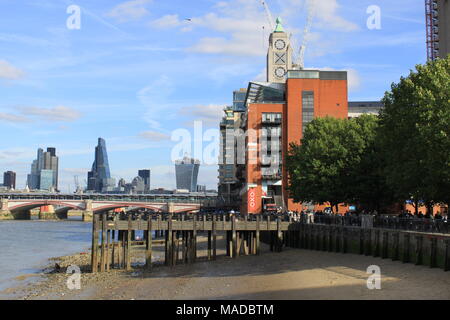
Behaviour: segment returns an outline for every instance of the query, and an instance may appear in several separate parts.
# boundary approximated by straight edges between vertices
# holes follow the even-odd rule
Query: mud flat
[[[144,270],[144,247],[133,248],[132,264],[135,269],[131,272],[113,270],[108,273],[89,274],[90,253],[55,258],[45,273],[43,281],[20,288],[9,289],[8,293],[18,299],[116,299],[120,300],[135,299],[272,299],[357,299],[361,300],[380,299],[450,299],[450,273],[437,269],[367,256],[294,249],[286,249],[280,253],[273,253],[263,244],[261,256],[242,256],[236,259],[225,258],[225,250],[218,250],[218,259],[214,261],[207,261],[206,238],[199,237],[198,263],[190,265],[177,265],[171,268],[163,265],[164,249],[162,245],[155,245],[153,259],[156,263],[151,272]],[[82,272],[80,290],[69,290],[66,283],[69,276],[65,271],[68,265],[79,265]],[[381,290],[368,290],[367,285],[367,268],[371,265],[378,265],[381,270]],[[60,266],[59,271],[54,268],[55,262]],[[221,243],[218,248],[224,247]]]

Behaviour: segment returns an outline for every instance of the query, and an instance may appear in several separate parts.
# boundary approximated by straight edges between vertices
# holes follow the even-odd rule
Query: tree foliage
[[[399,83],[392,84],[391,91],[387,92],[383,100],[385,107],[380,116],[380,138],[381,148],[385,161],[385,173],[387,181],[397,195],[404,199],[411,198],[416,201],[423,200],[429,208],[436,202],[449,203],[450,183],[450,55],[445,59],[439,59],[433,62],[429,62],[425,65],[420,65],[405,78],[401,78]]]
[[[294,201],[301,202],[330,203],[334,208],[340,203],[359,203],[366,207],[379,208],[380,200],[386,192],[386,187],[382,178],[381,169],[378,165],[376,139],[377,120],[375,116],[365,115],[355,119],[316,118],[307,126],[301,144],[292,144],[287,161],[287,168],[290,180],[289,190]]]

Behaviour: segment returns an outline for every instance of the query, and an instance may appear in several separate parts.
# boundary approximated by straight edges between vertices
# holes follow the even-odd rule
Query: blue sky
[[[224,106],[231,103],[233,90],[244,87],[252,80],[264,80],[265,60],[269,27],[264,9],[258,0],[196,1],[120,0],[73,1],[57,0],[0,0],[0,170],[15,170],[18,174],[18,187],[23,188],[38,147],[56,147],[60,160],[60,185],[63,191],[74,190],[73,176],[78,175],[83,182],[94,158],[94,149],[98,136],[106,139],[112,176],[132,180],[138,169],[152,168],[152,187],[174,188],[176,182],[170,154],[176,142],[170,140],[172,132],[177,129],[192,130],[194,121],[202,121],[203,130],[217,127]],[[349,100],[367,100],[380,99],[391,83],[408,74],[410,69],[426,60],[424,0],[369,1],[333,0],[314,0],[315,16],[304,63],[307,68],[323,68],[349,71],[350,84]],[[310,0],[266,0],[274,17],[281,16],[296,46],[302,41],[302,33]],[[203,165],[200,170],[199,183],[215,189],[217,183],[217,165]],[[69,30],[66,25],[68,6],[74,4],[81,8],[81,29]],[[381,29],[369,30],[366,25],[369,15],[366,11],[371,4],[381,7]]]

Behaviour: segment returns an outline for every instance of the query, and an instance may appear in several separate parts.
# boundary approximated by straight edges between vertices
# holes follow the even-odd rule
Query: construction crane
[[[299,53],[296,65],[300,70],[304,69],[304,62],[305,52],[307,47],[308,41],[308,36],[309,36],[313,21],[315,13],[315,9],[314,0],[310,0],[309,2],[308,11],[308,15],[306,24],[303,33],[303,42],[301,46],[300,45]]]
[[[261,4],[262,4],[265,10],[270,26],[271,30],[273,31],[275,29],[274,20],[270,10],[267,4],[264,0],[261,0]]]
[[[78,177],[76,174],[74,177],[75,189],[75,193],[80,193],[82,190],[80,186]]]

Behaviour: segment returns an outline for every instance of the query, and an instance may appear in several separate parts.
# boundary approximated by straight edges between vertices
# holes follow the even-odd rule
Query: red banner
[[[254,188],[250,188],[248,191],[248,212],[250,213],[254,212],[257,208],[256,195],[256,189]]]

